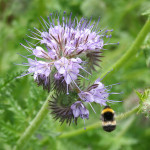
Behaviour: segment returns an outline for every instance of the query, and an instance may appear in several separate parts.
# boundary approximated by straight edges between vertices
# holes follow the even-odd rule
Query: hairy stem
[[[93,124],[86,127],[86,130],[83,129],[85,128],[82,128],[69,132],[64,133],[57,137],[60,138],[67,138],[82,134],[83,133],[88,132],[86,131],[92,130],[96,128],[99,128],[101,126],[101,122],[99,121],[95,123],[93,123]],[[116,120],[121,120],[126,118],[136,113],[137,111],[138,113],[139,107],[140,106],[136,106],[136,107],[129,111],[121,114],[116,117]]]
[[[17,142],[15,148],[14,146],[14,150],[22,150],[25,145],[26,143],[27,145],[27,143],[31,137],[38,128],[41,123],[46,115],[47,115],[48,111],[48,101],[53,93],[52,91],[48,96],[46,100],[36,116],[35,117],[31,123],[24,132],[21,136],[19,140]]]
[[[122,66],[123,65],[127,62],[134,56],[135,56],[135,55],[140,48],[140,47],[144,40],[146,36],[150,31],[150,19],[147,19],[146,23],[145,24],[137,36],[137,37],[133,43],[123,56],[115,63],[102,74],[102,77],[106,75],[110,70],[111,72],[103,79],[105,80],[115,72],[117,72]]]

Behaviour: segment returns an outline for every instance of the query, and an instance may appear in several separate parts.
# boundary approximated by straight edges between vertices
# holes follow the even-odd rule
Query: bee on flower
[[[66,119],[66,122],[70,124],[73,120],[77,124],[77,118],[88,119],[89,117],[89,112],[84,103],[89,103],[93,110],[94,110],[91,104],[93,102],[100,104],[101,106],[106,105],[106,102],[111,102],[108,99],[109,94],[107,89],[104,84],[101,83],[100,80],[96,80],[95,83],[86,89],[81,88],[83,83],[79,81],[82,79],[88,80],[88,76],[92,75],[93,71],[96,70],[95,66],[99,66],[99,62],[101,61],[102,53],[104,48],[103,47],[109,43],[104,43],[104,38],[110,38],[112,35],[108,35],[109,31],[112,32],[112,30],[100,30],[98,27],[99,21],[92,23],[92,19],[89,20],[85,18],[81,18],[79,21],[76,17],[73,20],[72,16],[72,12],[68,18],[65,11],[61,18],[59,14],[50,14],[46,22],[42,17],[42,22],[43,30],[40,30],[34,27],[34,31],[29,31],[32,33],[27,37],[39,41],[35,44],[31,43],[26,40],[28,46],[20,44],[32,54],[32,58],[26,57],[28,62],[23,64],[29,68],[20,77],[30,74],[32,74],[35,81],[38,85],[42,85],[44,89],[47,89],[49,93],[51,90],[55,90],[55,96],[53,96],[53,101],[49,101],[50,108],[52,109],[52,114],[55,114],[55,119],[59,119],[63,123]]]

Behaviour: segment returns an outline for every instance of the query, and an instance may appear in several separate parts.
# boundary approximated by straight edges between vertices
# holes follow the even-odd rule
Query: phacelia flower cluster
[[[89,119],[89,112],[83,103],[89,103],[93,109],[91,103],[93,102],[97,103],[101,105],[106,105],[106,102],[109,102],[108,97],[109,95],[108,90],[105,85],[100,82],[100,80],[96,80],[94,84],[87,89],[83,89],[80,80],[87,79],[89,75],[92,75],[92,71],[95,70],[95,66],[99,66],[100,58],[103,56],[101,55],[104,45],[104,38],[108,38],[112,36],[107,34],[113,30],[101,30],[98,28],[99,20],[97,23],[93,22],[92,24],[92,19],[81,18],[79,21],[76,17],[72,20],[72,12],[68,18],[65,11],[62,16],[58,14],[50,14],[47,21],[42,18],[42,22],[43,30],[40,30],[34,27],[34,31],[29,31],[32,33],[27,37],[38,41],[35,45],[35,42],[32,43],[26,40],[28,46],[20,44],[31,53],[30,58],[26,57],[28,62],[23,64],[29,68],[21,75],[24,76],[30,74],[32,74],[34,78],[38,85],[42,85],[44,89],[47,89],[48,91],[53,90],[58,94],[54,99],[55,102],[50,101],[50,106],[54,115],[56,119],[60,119],[60,122],[65,122],[63,121],[68,119],[67,122],[71,123],[71,120],[77,119],[79,117],[83,119]],[[68,104],[64,105],[63,102]],[[70,97],[71,93],[73,95]]]
[[[32,74],[34,75],[34,79],[37,83],[44,82],[43,87],[49,87],[50,83],[50,76],[55,68],[55,74],[57,74],[64,77],[64,81],[66,82],[67,86],[72,83],[74,83],[78,76],[83,76],[79,73],[83,70],[88,73],[83,67],[84,60],[78,57],[88,56],[90,59],[90,53],[92,57],[94,52],[96,53],[95,57],[98,62],[99,60],[97,56],[103,48],[104,44],[103,38],[104,34],[98,35],[102,31],[97,31],[97,26],[95,23],[91,24],[92,23],[83,17],[79,22],[76,17],[72,22],[72,13],[69,18],[65,17],[65,12],[60,22],[59,16],[58,16],[56,25],[55,22],[55,15],[53,19],[53,14],[50,14],[50,16],[47,23],[42,17],[44,25],[43,24],[44,31],[41,31],[35,28],[35,31],[31,31],[32,36],[28,36],[31,38],[39,41],[37,45],[27,41],[29,47],[22,44],[21,45],[25,47],[28,51],[30,51],[33,56],[35,56],[35,59],[28,58],[28,63],[25,65],[29,65],[27,72],[22,75]]]

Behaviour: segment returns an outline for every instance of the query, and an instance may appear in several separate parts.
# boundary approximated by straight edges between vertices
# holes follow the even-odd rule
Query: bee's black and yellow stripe
[[[115,113],[113,109],[109,106],[105,106],[101,113],[102,126],[105,131],[109,132],[113,131],[116,127]]]

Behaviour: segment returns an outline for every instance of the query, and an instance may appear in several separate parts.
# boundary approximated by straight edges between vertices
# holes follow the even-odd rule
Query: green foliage
[[[143,94],[137,91],[136,92],[140,99],[139,105],[140,104],[141,106],[143,102],[144,104],[144,102],[149,100],[150,94],[150,89],[146,89]]]
[[[4,147],[9,146],[13,147],[16,143],[16,142],[21,135],[30,124],[32,120],[35,116],[39,110],[45,99],[47,95],[47,93],[41,88],[37,88],[36,84],[32,80],[27,77],[26,77],[22,80],[15,78],[21,73],[17,73],[19,74],[12,76],[9,78],[4,79],[0,86],[1,92],[0,96],[1,102],[1,106],[0,111],[1,117],[0,122],[1,126],[0,131],[0,141],[1,149],[4,149]],[[58,134],[51,132],[46,132],[47,128],[46,130],[45,124],[46,124],[50,127],[54,126],[51,123],[51,126],[46,123],[48,122],[44,122],[44,124],[40,129],[35,135],[31,141],[33,140],[33,142],[37,141],[39,139],[40,141],[39,135],[40,137],[47,136],[54,137]],[[27,89],[22,88],[23,84]],[[52,118],[48,117],[47,121],[51,119]]]
[[[110,45],[106,47],[109,50],[104,52],[104,57],[101,64],[102,68],[98,73],[93,75],[90,81],[104,72],[123,55],[137,36],[140,30],[143,26],[150,12],[149,9],[150,4],[149,0],[130,0],[122,1],[118,0],[114,1],[110,0],[71,0],[73,1],[65,0],[35,0],[31,1],[21,0],[23,1],[15,0],[0,0],[0,73],[0,150],[12,150],[17,141],[31,123],[34,118],[39,111],[41,107],[48,95],[47,91],[45,91],[35,83],[30,75],[28,76],[17,79],[21,72],[27,69],[13,64],[27,61],[15,53],[20,53],[24,55],[28,55],[28,52],[19,45],[19,43],[26,43],[23,39],[28,32],[27,30],[34,27],[41,28],[38,18],[41,16],[45,18],[52,12],[57,10],[63,12],[64,10],[68,13],[71,12],[79,18],[83,16],[90,18],[92,15],[96,21],[100,15],[101,19],[100,28],[105,28],[114,29],[113,35],[111,41],[113,43],[120,42],[119,46]],[[143,116],[134,118],[129,118],[122,122],[117,122],[117,130],[110,134],[105,132],[100,128],[92,130],[80,135],[68,138],[59,138],[59,135],[79,128],[83,128],[83,120],[79,119],[78,126],[72,125],[68,126],[64,123],[61,127],[59,121],[55,121],[49,113],[44,119],[38,130],[33,135],[25,147],[26,150],[60,150],[71,150],[87,150],[92,149],[97,150],[101,149],[118,150],[122,149],[125,150],[145,150],[149,149],[149,142],[150,130],[149,125],[150,121],[145,119]],[[120,69],[104,82],[107,85],[120,82],[121,84],[113,87],[112,91],[121,92],[125,92],[120,95],[112,95],[109,99],[120,100],[124,102],[111,105],[118,115],[126,109],[124,103],[125,99],[127,101],[129,96],[134,100],[139,102],[140,106],[140,111],[149,116],[148,109],[145,109],[145,102],[149,103],[149,92],[150,82],[149,78],[150,56],[150,38],[149,33],[138,53],[133,56],[132,59],[125,64],[124,63]],[[97,114],[93,113],[90,107],[90,119],[86,121],[86,125],[99,121],[100,107],[94,105]],[[139,89],[146,89],[143,94],[136,92],[138,95],[140,100],[132,96],[132,91]],[[128,105],[132,105],[133,101],[129,101]],[[139,144],[140,140],[143,144]]]
[[[142,47],[142,49],[143,49],[146,60],[146,64],[148,68],[149,67],[150,69],[150,34],[148,34],[146,38]]]
[[[145,93],[141,93],[137,91],[136,92],[140,100],[139,102],[140,106],[139,111],[140,112],[144,113],[146,117],[150,117],[150,89],[147,89],[143,92]]]

